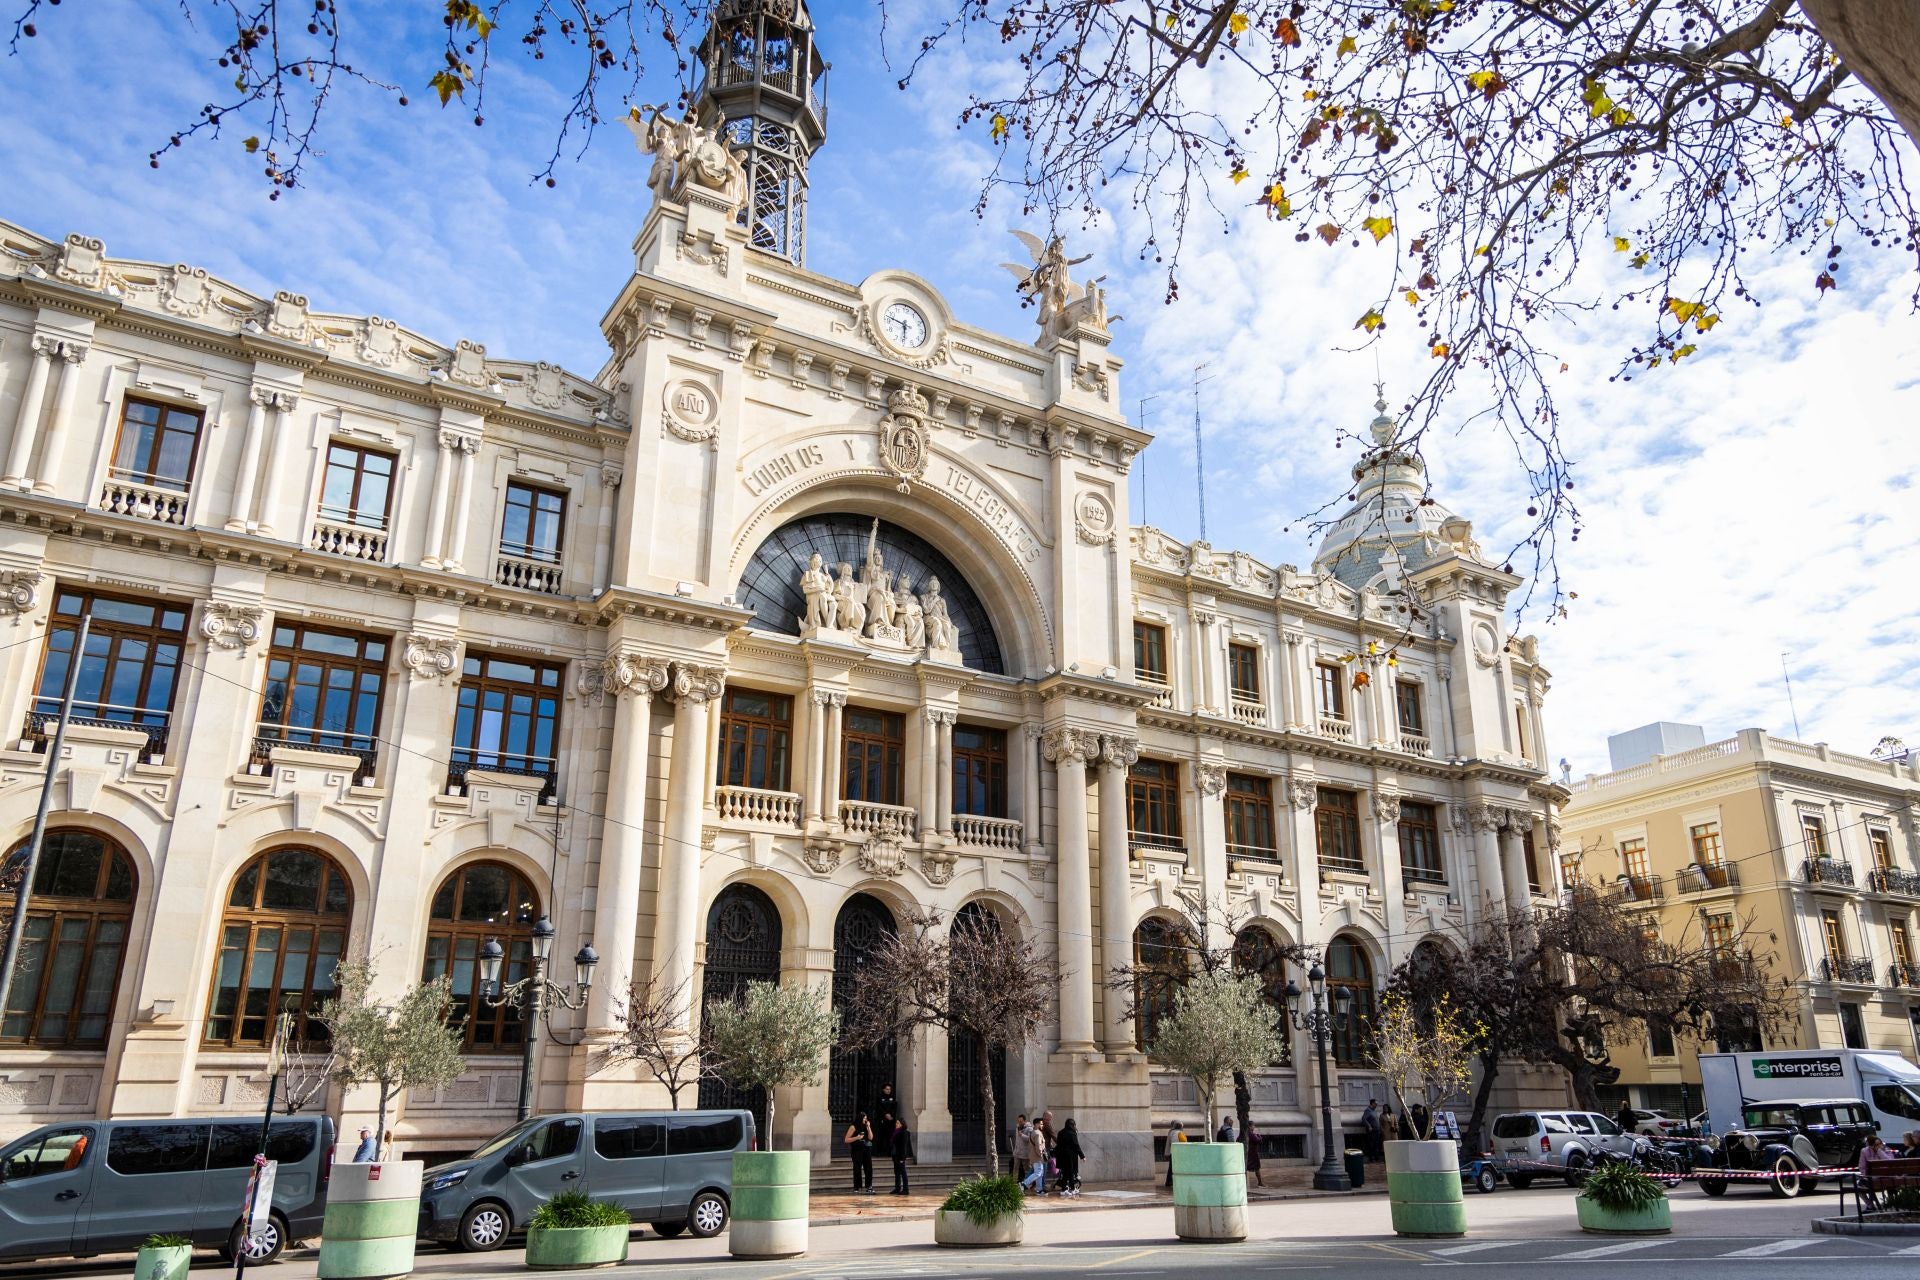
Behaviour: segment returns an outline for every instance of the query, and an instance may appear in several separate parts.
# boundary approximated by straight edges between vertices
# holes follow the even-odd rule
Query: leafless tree
[[[689,1087],[697,1086],[703,1074],[703,1045],[687,1032],[688,985],[684,982],[671,991],[657,990],[651,977],[631,979],[625,999],[615,998],[612,1011],[619,1035],[599,1053],[595,1066],[599,1071],[624,1063],[640,1063],[668,1092],[671,1109],[678,1111],[680,1094]]]
[[[336,1058],[330,1039],[313,1038],[289,1044],[282,1066],[279,1100],[289,1115],[314,1106],[324,1107],[328,1087],[336,1071]]]
[[[991,1068],[993,1051],[1016,1048],[1035,1041],[1052,1008],[1058,973],[1056,958],[1035,939],[1018,937],[991,915],[962,912],[943,933],[937,913],[923,915],[911,921],[911,927],[885,939],[860,968],[843,1007],[847,1044],[858,1049],[909,1036],[917,1027],[934,1026],[973,1039],[984,1107],[983,1126],[992,1174],[999,1173],[998,1108]]]

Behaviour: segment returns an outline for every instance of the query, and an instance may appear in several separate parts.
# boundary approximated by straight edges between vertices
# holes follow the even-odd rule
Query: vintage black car
[[[1749,1183],[1767,1186],[1776,1197],[1791,1198],[1813,1189],[1818,1182],[1811,1170],[1854,1166],[1868,1137],[1876,1132],[1876,1124],[1864,1102],[1854,1099],[1815,1099],[1753,1103],[1744,1109],[1742,1126],[1725,1134],[1695,1144],[1695,1167],[1702,1191],[1711,1196],[1722,1195],[1730,1184]],[[1766,1173],[1766,1179],[1722,1179],[1709,1176],[1713,1168]]]

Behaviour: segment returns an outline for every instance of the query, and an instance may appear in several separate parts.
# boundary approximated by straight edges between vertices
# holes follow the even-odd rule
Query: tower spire
[[[825,139],[827,66],[815,46],[815,29],[803,0],[720,0],[698,50],[703,78],[696,97],[702,117],[724,120],[727,140],[741,155],[748,178],[748,197],[743,217],[752,246],[804,265],[808,160]]]

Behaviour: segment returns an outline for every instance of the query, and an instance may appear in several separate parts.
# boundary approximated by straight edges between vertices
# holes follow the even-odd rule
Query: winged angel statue
[[[1104,328],[1123,317],[1107,315],[1101,275],[1083,286],[1071,280],[1068,269],[1090,260],[1091,254],[1068,259],[1061,235],[1047,240],[1015,228],[1010,232],[1024,244],[1033,260],[1031,265],[1000,264],[1018,280],[1017,288],[1026,299],[1038,306],[1042,340],[1063,336],[1082,323]]]

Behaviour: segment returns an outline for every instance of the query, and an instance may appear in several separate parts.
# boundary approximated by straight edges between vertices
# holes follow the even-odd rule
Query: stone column
[[[1504,914],[1506,907],[1502,869],[1497,837],[1504,816],[1501,810],[1483,801],[1477,801],[1468,808],[1467,817],[1473,837],[1479,892],[1474,903],[1484,917],[1496,918]]]
[[[1402,797],[1398,792],[1377,790],[1373,793],[1373,806],[1376,823],[1377,862],[1372,875],[1374,889],[1380,896],[1391,950],[1406,934],[1405,885],[1397,827],[1401,814]]]
[[[268,459],[265,484],[257,520],[258,533],[269,537],[282,525],[281,498],[288,472],[292,471],[303,444],[289,436],[288,419],[300,400],[296,393],[276,392],[271,395],[273,447]],[[291,523],[297,531],[300,521],[296,517]]]
[[[806,733],[806,766],[803,801],[806,822],[810,824],[823,818],[825,812],[823,806],[824,791],[827,774],[826,749],[831,702],[838,695],[832,690],[815,687],[809,691],[808,700],[809,706]]]
[[[936,813],[939,834],[950,839],[953,832],[953,731],[957,716],[953,710],[941,710],[934,726],[936,746]]]
[[[67,423],[70,405],[80,378],[79,367],[89,352],[86,345],[74,342],[60,343],[59,354],[61,365],[39,471],[37,487],[41,492],[52,493],[57,491],[66,443],[70,435]]]
[[[473,435],[461,434],[456,437],[457,458],[458,498],[453,507],[453,519],[450,550],[442,562],[442,568],[456,572],[464,572],[465,551],[472,513],[471,508],[474,483],[475,458],[481,439]],[[676,756],[681,752],[680,742],[676,739]],[[703,732],[699,741],[705,741]]]
[[[939,708],[924,706],[919,720],[916,747],[919,766],[915,797],[920,835],[923,840],[939,829],[938,783],[940,718],[944,713]]]
[[[615,529],[619,522],[618,500],[624,474],[623,468],[619,464],[605,463],[600,469],[602,491],[601,510],[602,519],[601,528],[595,531],[595,547],[591,591],[596,594],[607,588],[610,583],[610,558]]]
[[[1042,744],[1046,759],[1055,764],[1057,777],[1058,951],[1060,966],[1060,1052],[1093,1052],[1092,985],[1094,972],[1090,858],[1086,813],[1086,763],[1100,751],[1097,737],[1088,731],[1061,727],[1048,733]]]
[[[254,523],[253,510],[261,454],[266,437],[266,413],[274,395],[269,389],[256,385],[249,390],[250,402],[238,473],[236,477],[231,507],[225,528],[235,532],[244,532]]]
[[[1307,649],[1304,634],[1297,632],[1285,632],[1283,636],[1285,677],[1289,694],[1287,715],[1283,723],[1288,729],[1303,729],[1315,726],[1314,692],[1310,681],[1306,679],[1305,665]]]
[[[1501,815],[1505,820],[1499,834],[1506,900],[1518,908],[1530,902],[1529,882],[1521,833],[1531,824],[1531,815],[1524,809],[1507,809]]]
[[[1194,608],[1191,614],[1193,625],[1191,632],[1194,648],[1192,667],[1193,671],[1192,704],[1196,710],[1219,710],[1223,705],[1217,695],[1215,670],[1214,631],[1217,615],[1210,609]]]
[[[443,429],[437,435],[438,446],[431,491],[429,514],[421,563],[422,567],[437,568],[442,564],[452,474],[458,455],[458,433]]]
[[[60,346],[58,340],[36,334],[31,341],[31,354],[28,378],[17,411],[5,467],[4,485],[25,490],[32,488],[28,470],[43,408],[46,383],[52,362]]]
[[[1098,771],[1101,938],[1100,972],[1105,975],[1131,962],[1132,919],[1128,807],[1127,802],[1127,771],[1140,755],[1137,739],[1109,734],[1101,738]],[[1132,1019],[1127,1016],[1125,1001],[1110,993],[1103,1005],[1103,1042],[1108,1052],[1131,1052],[1136,1047]],[[1061,894],[1064,899],[1064,868]]]
[[[1293,863],[1288,870],[1298,897],[1297,907],[1304,934],[1317,934],[1316,923],[1321,915],[1318,905],[1320,878],[1314,810],[1317,802],[1317,779],[1309,773],[1295,772],[1287,777],[1284,792],[1288,806],[1284,820],[1288,831]],[[1299,940],[1306,945],[1316,945],[1318,936],[1304,936]]]
[[[600,978],[590,996],[586,1024],[594,1032],[613,1029],[613,1002],[624,999],[628,982],[636,977],[637,930],[644,856],[644,825],[649,777],[649,750],[653,696],[667,685],[667,664],[630,653],[623,653],[582,670],[577,681],[583,693],[616,699],[595,897],[594,944],[602,957]]]
[[[1230,854],[1228,848],[1223,794],[1225,789],[1228,766],[1224,759],[1199,759],[1194,763],[1195,821],[1187,842],[1189,871],[1198,874],[1206,901],[1225,901]],[[1209,938],[1208,946],[1232,946],[1232,937]]]
[[[658,884],[654,960],[654,976],[662,991],[691,990],[696,943],[704,813],[703,796],[709,760],[705,748],[711,703],[722,695],[725,667],[676,662],[673,680],[675,696],[674,735]]]
[[[1043,847],[1041,829],[1042,790],[1037,748],[1042,731],[1041,726],[1029,723],[1024,725],[1018,735],[1022,748],[1020,755],[1022,809],[1020,815],[1023,825],[1023,843],[1025,852],[1030,860],[1038,856]]]
[[[827,822],[838,823],[840,819],[841,777],[843,770],[843,731],[846,694],[842,689],[829,692],[828,698],[822,761],[823,771],[822,810]]]

